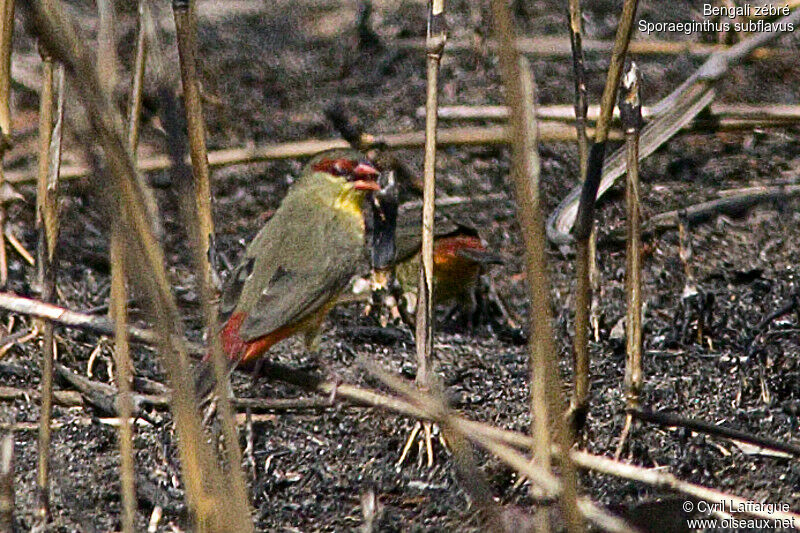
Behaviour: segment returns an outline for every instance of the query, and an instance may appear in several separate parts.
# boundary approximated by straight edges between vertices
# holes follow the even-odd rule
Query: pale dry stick
[[[761,125],[765,126],[792,125],[800,122],[800,106],[788,104],[728,104],[716,103],[709,106],[707,113],[696,119],[694,123],[717,125],[719,129],[734,128],[740,124],[749,123],[753,126]],[[438,119],[442,121],[485,121],[489,120],[504,121],[509,117],[508,107],[501,105],[453,105],[439,107]],[[575,105],[555,104],[537,107],[536,117],[542,124],[547,121],[576,122]],[[588,123],[596,122],[600,112],[599,104],[588,106],[586,119]],[[644,119],[655,118],[654,107],[642,107],[642,115]],[[615,106],[613,120],[619,122],[619,108]],[[424,117],[424,107],[419,107],[416,112],[417,117]]]
[[[680,41],[650,39],[631,41],[630,52],[641,56],[660,55],[686,55],[698,57],[706,57],[720,51],[726,50],[731,47],[726,45]],[[516,39],[515,44],[520,53],[534,57],[561,57],[568,58],[572,56],[571,44],[568,38],[552,36],[539,36],[535,37],[520,37]],[[614,42],[607,40],[587,39],[582,42],[585,53],[598,54],[607,54],[613,50]],[[760,47],[750,53],[755,60],[775,57],[789,57],[792,51]],[[397,39],[390,44],[400,49],[420,51],[425,48],[424,40],[419,38]],[[474,43],[468,40],[454,40],[448,46],[448,53],[474,52]],[[497,41],[489,41],[487,44],[490,49],[497,49]]]
[[[624,96],[620,99],[620,108],[626,135],[627,164],[625,198],[627,219],[626,262],[625,288],[626,292],[626,362],[624,382],[626,404],[628,410],[639,408],[642,385],[642,278],[641,224],[640,220],[641,206],[638,161],[639,133],[642,121],[641,112],[639,70],[634,62],[623,79]],[[618,460],[621,455],[632,426],[632,416],[630,411],[627,415],[615,456]]]
[[[594,207],[597,190],[601,180],[604,157],[618,87],[632,31],[637,8],[638,0],[625,0],[620,17],[606,81],[601,101],[601,109],[587,166],[586,178],[582,184],[575,230],[576,251],[575,340],[575,388],[570,413],[572,420],[580,426],[585,421],[589,406],[589,392],[590,384],[589,375],[590,365],[588,349],[588,333],[592,296],[591,274],[592,266],[596,259],[596,248],[592,246],[592,234],[594,230]]]
[[[175,341],[175,336],[182,338],[181,320],[166,277],[164,255],[157,238],[154,225],[157,221],[152,195],[136,172],[122,135],[122,122],[118,113],[102,95],[102,86],[92,65],[92,56],[77,37],[74,23],[58,9],[43,10],[40,0],[31,0],[23,4],[30,30],[56,58],[65,64],[77,89],[91,126],[93,140],[103,148],[109,180],[101,185],[95,181],[95,190],[116,223],[121,223],[125,232],[126,260],[139,275],[130,278],[146,296],[147,310],[153,318],[160,339],[164,365],[172,387],[173,399],[171,403],[177,431],[179,451],[188,505],[198,531],[253,531],[246,502],[231,499],[226,491],[228,484],[202,431],[194,396],[187,356],[181,343]]]
[[[212,168],[235,165],[258,163],[277,160],[308,157],[329,149],[350,147],[348,143],[341,139],[327,139],[269,144],[246,148],[233,148],[209,152],[209,164]],[[507,145],[511,140],[506,126],[489,126],[487,127],[460,127],[440,129],[437,132],[437,147],[459,146],[484,146]],[[387,148],[398,149],[419,148],[424,146],[425,138],[424,131],[376,135],[374,139],[376,144],[384,144]],[[539,122],[539,137],[541,142],[574,142],[576,139],[575,128],[560,121]],[[144,172],[162,171],[172,166],[168,156],[160,155],[140,159],[138,169]],[[90,176],[92,171],[86,165],[65,166],[62,172],[62,180],[76,179]],[[747,119],[733,119],[721,121],[718,130],[732,130],[757,127],[760,123]],[[7,173],[7,182],[13,184],[27,183],[35,180],[35,174],[25,171],[14,170]],[[624,140],[622,132],[618,130],[610,130],[608,140]],[[785,125],[783,119],[777,118],[768,125]],[[594,129],[590,128],[586,131],[590,137],[594,135]],[[699,131],[693,126],[686,131]],[[703,124],[699,123],[699,130],[702,131]]]
[[[214,228],[203,221],[204,217],[210,217],[210,195],[207,178],[203,184],[202,175],[208,176],[207,162],[201,163],[206,170],[195,171],[194,178],[191,168],[185,163],[186,143],[181,127],[177,99],[167,74],[165,55],[148,10],[145,15],[153,65],[161,103],[162,119],[167,135],[167,150],[172,161],[173,182],[176,186],[179,208],[190,239],[194,268],[199,287],[203,315],[214,368],[217,410],[224,435],[226,458],[229,465],[230,497],[244,502],[248,502],[248,494],[244,475],[240,467],[242,459],[237,430],[228,393],[229,387],[229,373],[226,360],[223,354],[220,337],[216,335],[217,321],[216,295],[208,245],[213,246],[213,235],[204,235],[204,231]],[[175,12],[177,21],[181,19],[182,28],[178,28],[179,33],[194,32],[194,18],[191,7],[187,6],[188,13]],[[205,140],[192,137],[190,125],[190,138],[193,165],[196,151],[205,156]],[[182,71],[185,88],[189,82],[197,85],[193,69],[184,64]],[[184,46],[194,47],[194,35],[185,35],[179,39],[188,41]],[[181,60],[193,61],[195,53],[183,54]],[[202,108],[194,107],[191,114],[202,113]],[[193,118],[202,125],[202,114]],[[190,98],[185,94],[188,108]],[[207,192],[207,197],[199,198]]]
[[[0,439],[0,533],[12,533],[16,530],[14,517],[15,501],[14,478],[15,480],[14,455],[14,432],[9,432]]]
[[[197,33],[194,0],[173,0],[172,5],[176,31],[186,122],[188,132],[193,175],[197,218],[202,248],[202,257],[207,258],[200,266],[204,282],[211,290],[218,291],[218,282],[211,268],[210,260],[214,239],[214,226],[213,221],[210,178],[203,112],[197,69]]]
[[[779,509],[769,512],[762,507],[753,505],[753,500],[681,480],[672,474],[659,468],[646,468],[618,461],[610,458],[581,451],[572,451],[571,456],[576,465],[584,469],[642,483],[657,489],[667,490],[683,494],[695,499],[711,502],[726,501],[726,509],[731,507],[741,510],[741,515],[768,520],[785,520],[791,523],[800,524],[800,514],[793,512],[786,512]]]
[[[433,240],[435,205],[435,175],[437,136],[438,80],[440,62],[446,40],[446,25],[444,15],[444,0],[429,0],[428,5],[426,49],[427,65],[426,117],[422,225],[421,259],[419,274],[419,288],[416,311],[415,340],[418,365],[416,379],[417,384],[423,391],[430,386],[433,326]],[[432,467],[434,459],[432,445],[431,424],[418,422],[405,445],[398,464],[402,464],[421,426],[424,432],[428,468]]]
[[[532,75],[526,61],[513,47],[515,31],[506,0],[495,0],[491,3],[496,37],[501,44],[499,51],[499,61],[506,92],[506,101],[511,110],[510,127],[512,134],[512,177],[517,206],[517,215],[524,239],[526,271],[531,309],[531,338],[529,342],[531,365],[531,404],[535,445],[533,449],[534,457],[541,468],[549,471],[550,437],[549,424],[553,423],[557,444],[566,454],[572,443],[571,433],[559,414],[563,412],[552,319],[550,281],[546,263],[546,249],[539,181],[540,170]],[[577,506],[577,480],[575,471],[567,458],[562,469],[564,481],[561,497],[561,504],[568,531],[575,532],[584,530],[583,521]],[[549,530],[547,516],[543,511],[537,518],[541,530]]]
[[[0,0],[0,191],[5,187],[4,169],[2,167],[4,153],[10,145],[11,134],[10,90],[12,41],[14,26],[14,10],[15,0]],[[0,202],[0,287],[6,287],[8,276],[5,236],[6,215],[4,202]]]
[[[119,441],[122,505],[121,527],[123,532],[132,533],[135,528],[135,518],[137,509],[132,418],[133,410],[132,389],[133,369],[127,332],[128,315],[126,279],[127,271],[124,249],[124,237],[120,227],[116,226],[111,229],[110,255],[111,271],[111,289],[108,315],[114,324],[114,359],[118,389]],[[136,163],[145,61],[144,0],[139,0],[136,51],[128,105],[127,139],[132,161]],[[107,75],[106,86],[107,94],[113,94],[117,61],[116,56],[114,28],[112,22],[113,5],[107,0],[98,1],[98,9],[106,13],[106,17],[101,16],[101,26],[98,38],[101,71]]]
[[[114,334],[114,326],[107,318],[90,315],[74,311],[33,299],[22,297],[9,293],[0,293],[0,309],[50,321],[66,326],[92,332],[97,334],[110,336]],[[149,345],[157,345],[160,340],[156,332],[152,330],[129,326],[127,329],[129,338],[134,341]],[[183,342],[184,348],[193,353],[201,354],[206,351],[199,345],[195,345],[176,338],[174,342]]]

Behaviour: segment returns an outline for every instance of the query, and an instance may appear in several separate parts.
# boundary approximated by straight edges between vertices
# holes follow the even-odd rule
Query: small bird
[[[374,211],[368,208],[367,197],[381,190],[379,181],[380,171],[359,152],[348,148],[319,153],[306,164],[299,179],[292,186],[278,209],[248,246],[240,263],[232,272],[223,290],[219,319],[224,324],[219,334],[223,352],[233,366],[250,366],[278,342],[299,333],[304,334],[306,347],[313,351],[318,347],[320,326],[340,294],[354,275],[369,265],[369,247],[367,243],[365,216]]]
[[[476,290],[480,276],[488,265],[505,263],[502,257],[487,250],[475,229],[469,226],[437,216],[434,226],[434,243],[433,250],[434,272],[434,303],[439,304],[453,303],[467,313],[468,321],[472,320],[477,309]],[[395,239],[396,245],[396,263],[394,269],[395,277],[404,295],[405,305],[399,308],[406,321],[413,322],[419,279],[419,269],[421,258],[421,222],[417,212],[404,212],[398,219]]]

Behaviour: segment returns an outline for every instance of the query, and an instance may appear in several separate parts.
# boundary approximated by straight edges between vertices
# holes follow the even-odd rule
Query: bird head
[[[304,177],[308,175],[319,177],[324,177],[340,185],[345,185],[357,191],[366,192],[377,191],[381,189],[378,179],[381,173],[372,162],[368,161],[360,152],[350,149],[336,149],[323,152],[314,157],[307,163],[303,173]]]

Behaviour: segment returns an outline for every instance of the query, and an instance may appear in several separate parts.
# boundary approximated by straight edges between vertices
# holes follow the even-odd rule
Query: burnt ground
[[[714,298],[703,343],[696,340],[696,315],[681,313],[685,277],[674,230],[649,240],[644,266],[645,328],[645,407],[693,417],[785,441],[797,441],[800,398],[800,327],[794,314],[775,320],[750,350],[757,323],[799,291],[800,225],[797,200],[762,206],[734,218],[720,217],[690,230],[697,287]],[[374,133],[422,129],[414,111],[424,102],[424,56],[393,49],[392,38],[424,36],[424,3],[376,1],[372,24],[386,48],[358,50],[355,37],[356,2],[278,2],[227,15],[201,1],[199,33],[204,90],[218,102],[206,105],[210,149],[337,135],[322,113],[333,100],[341,100]],[[264,531],[338,531],[355,529],[362,521],[358,495],[372,488],[384,508],[379,530],[474,530],[479,525],[443,449],[433,470],[412,462],[399,471],[394,465],[412,420],[374,410],[341,406],[320,412],[275,414],[254,425],[254,467],[248,469],[256,525]],[[644,216],[715,198],[720,190],[798,181],[800,161],[796,128],[679,135],[642,164]],[[687,480],[800,511],[800,464],[790,459],[748,454],[730,441],[679,430],[640,425],[634,432],[630,460],[639,465],[664,468]],[[115,428],[101,422],[91,408],[55,408],[52,459],[54,531],[115,531],[119,526],[119,478]],[[485,326],[470,332],[448,323],[435,334],[436,365],[456,408],[470,417],[524,432],[529,426],[527,348],[504,341]],[[508,201],[460,210],[476,224],[491,247],[510,259],[487,275],[521,317],[526,313],[522,250],[508,179],[509,154],[507,149],[472,147],[440,150],[438,181],[440,194],[461,195],[506,192]],[[624,347],[609,334],[624,312],[624,250],[604,247],[599,256],[603,287],[599,341],[592,343],[592,400],[585,443],[589,451],[612,455],[624,420]],[[102,313],[109,291],[105,218],[94,206],[85,182],[75,181],[65,187],[59,284],[63,306]],[[285,161],[214,170],[215,221],[220,249],[233,261],[278,203],[302,163]],[[152,422],[138,425],[135,443],[141,531],[156,504],[165,509],[160,531],[187,527],[172,429],[168,413],[151,413]],[[412,378],[415,370],[413,343],[373,344],[351,334],[356,325],[370,325],[356,304],[335,309],[325,328],[321,351],[327,365],[348,382],[378,387],[354,361],[359,355]],[[737,66],[719,87],[718,103],[796,103],[800,95],[800,66],[793,54]],[[503,96],[494,54],[468,52],[444,57],[441,75],[441,104],[500,104]],[[17,515],[21,531],[30,528],[35,491],[36,431],[23,428],[39,419],[36,403],[19,400],[2,404],[2,423],[17,425]],[[197,339],[201,321],[180,223],[168,187],[157,190],[165,220],[167,257],[188,328]],[[563,379],[570,382],[572,258],[553,248],[549,254],[557,337]],[[579,477],[583,493],[614,510],[627,510],[670,494],[643,485],[585,472]],[[545,206],[551,210],[577,180],[577,155],[572,143],[541,146]],[[645,104],[664,96],[701,63],[696,57],[641,57]],[[91,351],[104,343],[94,368],[95,379],[108,381],[109,343],[87,333],[58,329],[61,363],[85,373]],[[572,102],[571,61],[533,59],[540,104]],[[38,346],[32,343],[13,348],[0,362],[0,385],[38,387]],[[543,0],[527,4],[517,22],[526,35],[566,34],[562,1]],[[489,28],[488,9],[453,0],[447,5],[451,39],[468,38]],[[494,494],[504,504],[528,504],[527,485],[514,489],[515,475],[495,459],[478,454]],[[640,17],[652,21],[702,20],[692,1],[641,1]],[[620,2],[586,2],[586,33],[592,38],[612,38]],[[10,226],[30,250],[35,249],[33,186],[19,188],[26,200],[10,209]],[[242,373],[234,378],[234,392],[243,397],[285,398],[303,396],[295,388],[251,379]],[[317,361],[292,340],[273,349],[270,357],[287,364],[316,370]],[[619,186],[603,202],[599,213],[601,235],[624,224]],[[10,291],[35,296],[35,271],[12,253]],[[139,347],[134,352],[137,375],[164,381],[156,354]],[[598,100],[608,60],[592,54],[587,60],[589,95]],[[35,124],[36,97],[21,89],[15,101],[16,114]],[[121,16],[123,64],[130,64],[132,13]],[[656,506],[647,520],[658,530],[666,529],[667,512]],[[399,152],[421,174],[421,149]],[[717,36],[662,34],[661,38],[710,41]],[[146,128],[143,150],[153,151],[159,136]],[[785,36],[778,46],[798,50],[798,37]],[[30,52],[33,44],[19,31],[19,49]],[[31,324],[27,318],[17,317],[14,333]],[[91,8],[77,7],[89,28]],[[165,175],[153,175],[153,183],[164,185]],[[174,60],[174,39],[166,38]]]

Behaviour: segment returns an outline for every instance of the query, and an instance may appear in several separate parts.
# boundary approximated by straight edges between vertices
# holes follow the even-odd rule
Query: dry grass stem
[[[514,49],[514,29],[507,4],[502,0],[494,0],[492,4],[495,32],[500,43],[499,55],[501,71],[506,91],[506,103],[512,111],[509,124],[512,134],[512,176],[517,204],[517,214],[523,234],[529,295],[532,311],[530,332],[531,378],[534,442],[534,457],[545,470],[549,468],[550,433],[548,427],[552,422],[558,444],[565,452],[571,445],[571,436],[560,415],[563,411],[558,374],[552,318],[549,274],[547,270],[545,252],[546,248],[539,188],[539,165],[532,76],[524,61]],[[583,531],[582,518],[577,507],[577,480],[574,470],[567,459],[562,468],[564,479],[561,501],[568,531]],[[539,530],[549,530],[545,513],[539,515]]]

